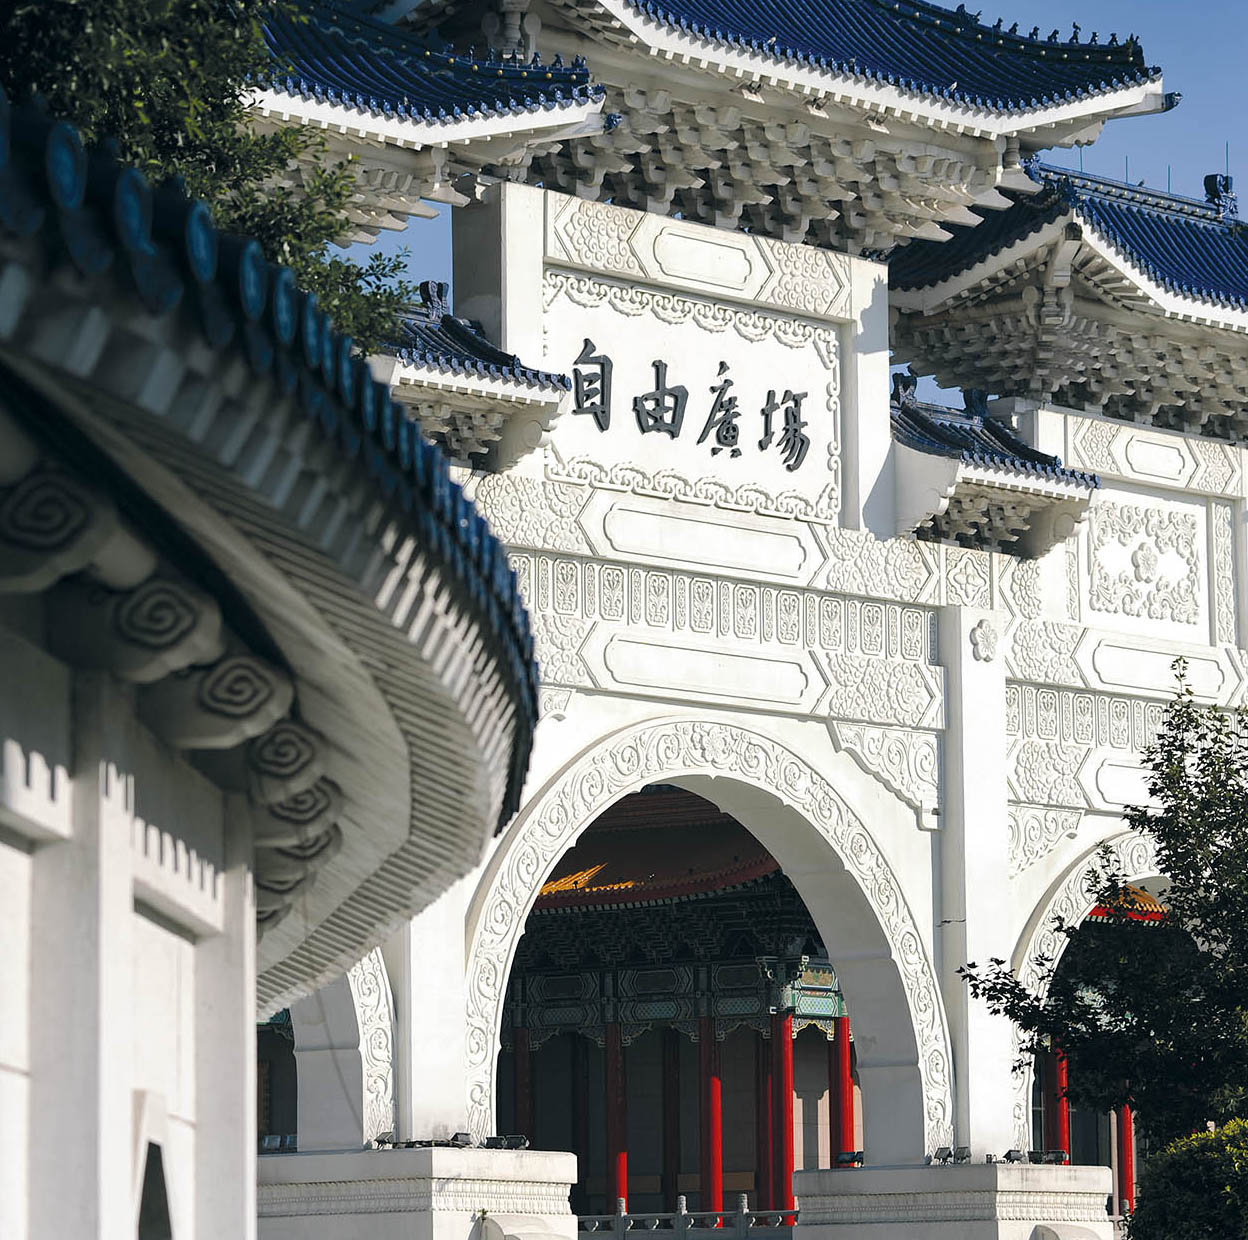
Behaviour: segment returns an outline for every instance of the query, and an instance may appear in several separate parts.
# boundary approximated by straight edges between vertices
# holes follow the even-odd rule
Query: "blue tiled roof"
[[[1024,441],[1007,424],[989,414],[983,392],[967,392],[968,408],[960,411],[917,401],[914,397],[914,380],[903,374],[894,378],[894,398],[890,408],[893,440],[914,450],[981,466],[1044,477],[1053,481],[1093,488],[1101,486],[1097,475],[1063,467],[1060,458],[1040,452]]]
[[[524,365],[518,358],[495,347],[485,336],[479,323],[455,317],[449,311],[446,283],[424,282],[419,286],[423,304],[413,308],[402,318],[400,337],[387,348],[406,363],[454,374],[506,380],[532,388],[560,391],[570,390],[571,380],[565,375],[538,370]]]
[[[121,314],[134,315],[138,306],[155,319],[178,315],[189,340],[197,337],[213,353],[240,356],[275,404],[291,399],[313,436],[319,436],[333,455],[357,462],[390,512],[457,588],[500,666],[518,721],[500,827],[516,810],[527,770],[538,710],[538,674],[527,612],[504,548],[450,474],[446,458],[392,402],[387,384],[374,382],[367,361],[355,352],[351,339],[336,332],[314,295],[298,291],[292,270],[267,264],[257,240],[219,235],[205,202],[188,199],[176,183],[153,189],[140,171],[117,163],[105,148],[89,156],[76,130],[30,104],[11,108],[0,88],[0,237],[45,245],[49,263],[73,265],[84,281],[113,282]]]
[[[1151,80],[1161,71],[1146,66],[1138,40],[1100,42],[1095,34],[1080,42],[1077,26],[1069,39],[1059,42],[1057,30],[1044,40],[1035,29],[1029,35],[980,21],[960,4],[956,11],[918,0],[629,0],[638,11],[655,20],[712,41],[745,49],[775,59],[860,77],[987,110],[1019,111],[1077,99]]]
[[[1018,242],[1058,218],[1072,214],[1126,255],[1132,263],[1173,293],[1234,308],[1248,308],[1248,228],[1215,204],[1034,163],[1027,170],[1042,189],[1034,197],[1015,196],[1015,205],[1001,213],[976,209],[985,221],[976,227],[952,227],[953,237],[944,243],[915,242],[898,251],[890,263],[890,282],[895,288],[910,289],[933,285]]]
[[[509,58],[452,54],[385,23],[319,3],[303,6],[298,15],[273,17],[266,25],[266,38],[276,63],[268,85],[287,94],[320,99],[382,115],[418,121],[445,121],[480,115],[547,111],[600,101],[604,88],[590,83],[588,72],[580,61],[566,67],[557,59],[548,65]]]

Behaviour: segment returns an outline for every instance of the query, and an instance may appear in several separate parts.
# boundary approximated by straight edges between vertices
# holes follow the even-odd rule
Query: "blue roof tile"
[[[897,251],[890,263],[890,284],[899,290],[929,287],[1011,246],[1057,219],[1071,214],[1107,240],[1157,283],[1177,294],[1238,309],[1248,308],[1248,229],[1224,206],[1034,163],[1027,169],[1041,190],[1031,198],[1013,194],[1015,205],[1002,212],[975,209],[985,220],[979,226],[950,228],[954,235],[947,243],[915,242]]]
[[[118,313],[136,314],[133,298],[153,319],[176,315],[212,351],[236,350],[275,405],[288,399],[331,453],[360,463],[388,507],[462,593],[502,671],[518,720],[500,828],[518,807],[538,713],[538,673],[527,612],[505,550],[451,477],[445,457],[392,402],[387,385],[373,381],[368,364],[320,310],[316,294],[299,292],[291,269],[268,265],[256,240],[218,234],[206,204],[186,197],[177,181],[154,189],[138,170],[120,165],[107,147],[88,154],[77,131],[31,104],[12,107],[0,88],[0,238],[43,245],[48,264],[68,263],[104,297],[109,279],[115,281]]]
[[[914,394],[916,380],[906,375],[895,375],[890,413],[893,440],[916,451],[982,466],[1046,478],[1052,481],[1092,488],[1101,486],[1097,475],[1063,467],[1060,458],[1038,451],[1018,436],[1007,424],[990,414],[984,393],[972,390],[966,393],[968,408],[961,411],[916,401]]]
[[[422,304],[412,308],[403,316],[399,337],[387,349],[405,363],[459,375],[471,375],[508,381],[532,388],[563,392],[571,388],[571,380],[566,376],[525,366],[518,358],[495,347],[486,337],[480,323],[455,317],[449,310],[446,284],[426,281],[419,285]]]
[[[546,111],[598,102],[604,89],[591,83],[583,63],[565,66],[557,59],[549,65],[509,57],[461,55],[443,51],[388,24],[322,4],[307,4],[295,16],[283,15],[269,20],[264,33],[275,61],[269,87],[291,95],[316,98],[371,113],[417,121],[451,121],[469,116]]]
[[[1057,30],[1044,40],[1037,29],[1025,36],[999,22],[987,26],[961,4],[953,11],[921,0],[629,0],[635,9],[652,19],[712,41],[751,51],[776,60],[795,62],[841,74],[849,74],[985,110],[1022,111],[1123,88],[1155,78],[1161,71],[1146,66],[1138,40],[1100,42],[1095,34],[1080,42],[1078,26],[1069,39],[1059,42]]]

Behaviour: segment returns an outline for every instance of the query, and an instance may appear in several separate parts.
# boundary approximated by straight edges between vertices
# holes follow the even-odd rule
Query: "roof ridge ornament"
[[[1221,218],[1238,219],[1238,206],[1237,195],[1233,190],[1233,178],[1228,174],[1215,173],[1204,176],[1205,200],[1215,208]]]

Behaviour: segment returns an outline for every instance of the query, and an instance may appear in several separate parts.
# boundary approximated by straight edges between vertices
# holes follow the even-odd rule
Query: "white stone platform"
[[[794,1179],[801,1210],[795,1240],[1113,1240],[1113,1227],[1106,1208],[1111,1189],[1111,1172],[1103,1167],[984,1163],[904,1168],[900,1167],[799,1172]]]
[[[576,1240],[576,1220],[569,1207],[570,1186],[577,1181],[576,1160],[574,1154],[443,1147],[263,1155],[258,1160],[258,1236],[266,1240]]]

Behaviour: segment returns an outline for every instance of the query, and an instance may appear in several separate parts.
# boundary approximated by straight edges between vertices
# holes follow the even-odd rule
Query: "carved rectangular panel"
[[[1149,632],[1190,641],[1208,640],[1210,581],[1207,541],[1207,504],[1130,495],[1113,491],[1103,493],[1089,512],[1085,542],[1085,620],[1103,627]]]
[[[1063,414],[1066,425],[1066,463],[1072,467],[1096,472],[1104,478],[1119,478],[1153,486],[1171,487],[1214,495],[1240,496],[1243,486],[1242,451],[1238,446],[1178,433],[1152,430],[1093,416]]]
[[[552,451],[560,464],[552,476],[734,510],[826,522],[838,520],[840,499],[841,389],[841,328],[774,310],[733,305],[686,288],[679,292],[551,268],[543,279],[543,331],[545,366],[573,377],[568,407],[551,430]],[[716,247],[737,243],[724,233],[714,233]]]
[[[551,194],[546,199],[546,257],[554,263],[680,289],[731,297],[829,319],[847,320],[852,316],[850,271],[853,259],[835,252],[742,233],[734,233],[638,210]]]

